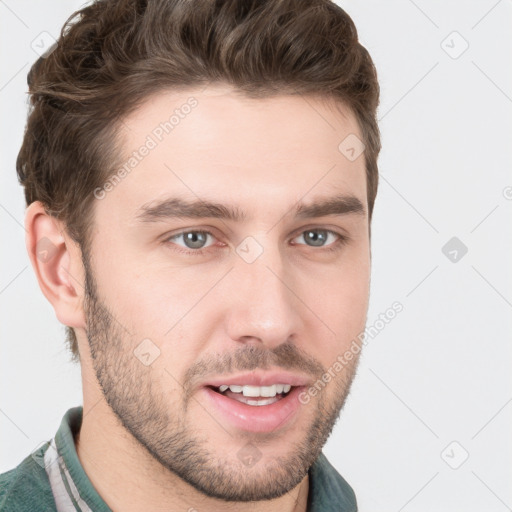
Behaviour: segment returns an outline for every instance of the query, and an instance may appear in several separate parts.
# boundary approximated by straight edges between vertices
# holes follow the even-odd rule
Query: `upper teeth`
[[[233,392],[237,393],[241,393],[245,396],[250,397],[273,397],[280,393],[286,393],[290,391],[292,385],[284,384],[275,384],[270,386],[232,385],[223,385],[219,386],[219,391],[222,392],[226,391],[229,388]]]

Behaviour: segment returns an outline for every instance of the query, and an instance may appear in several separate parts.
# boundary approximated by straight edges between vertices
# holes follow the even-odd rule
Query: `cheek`
[[[316,304],[318,304],[318,315],[336,334],[344,339],[355,334],[364,327],[368,305],[369,287],[367,282],[350,282],[345,281],[337,283],[333,283],[323,287],[322,292],[317,298]]]
[[[327,337],[317,334],[316,338],[318,343],[322,345],[321,353],[326,354],[326,361],[335,358],[337,354],[344,352],[350,344],[365,328],[369,297],[369,265],[360,264],[343,266],[342,270],[330,276],[329,280],[323,280],[321,285],[317,288],[315,293],[306,294],[304,301],[309,305],[316,315],[311,318],[315,324],[317,332],[327,333]]]
[[[125,336],[133,335],[135,341],[139,338],[149,338],[162,339],[164,334],[173,326],[173,317],[180,313],[175,310],[175,305],[179,303],[176,290],[171,286],[166,285],[162,281],[147,273],[139,272],[132,266],[110,265],[98,270],[96,275],[99,297],[108,309],[117,323],[124,327],[123,331]]]
[[[210,325],[208,321],[211,304],[208,296],[204,297],[207,291],[215,283],[210,279],[203,279],[190,272],[162,271],[142,272],[133,267],[110,269],[110,274],[106,274],[106,282],[112,285],[107,288],[106,300],[110,310],[118,322],[125,327],[123,336],[136,347],[145,340],[151,340],[151,343],[145,342],[151,351],[155,350],[152,343],[156,345],[160,352],[155,362],[156,367],[165,367],[176,379],[181,378],[182,369],[193,364],[202,346],[193,340],[207,340],[209,335],[208,329]],[[164,379],[169,379],[169,374],[163,373]]]

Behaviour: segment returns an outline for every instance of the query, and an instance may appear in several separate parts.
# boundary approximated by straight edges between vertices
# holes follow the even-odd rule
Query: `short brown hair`
[[[111,177],[118,156],[115,135],[119,120],[130,113],[151,94],[164,90],[181,89],[215,83],[229,84],[250,98],[269,97],[278,94],[313,94],[333,99],[349,107],[357,118],[365,146],[368,212],[370,222],[378,184],[377,160],[381,145],[376,113],[379,101],[379,88],[376,70],[368,52],[359,42],[355,25],[344,10],[329,0],[99,0],[73,14],[64,25],[56,48],[33,65],[28,75],[31,104],[24,139],[17,161],[18,180],[24,186],[27,206],[37,200],[42,202],[47,213],[62,221],[72,239],[80,245],[83,254],[89,254],[89,235],[93,220],[94,191]],[[73,329],[66,326],[67,340],[75,361],[79,360],[77,340]]]

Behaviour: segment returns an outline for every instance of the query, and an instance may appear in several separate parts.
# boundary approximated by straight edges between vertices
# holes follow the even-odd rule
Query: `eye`
[[[307,242],[304,244],[298,243],[302,245],[308,245],[311,247],[324,247],[330,245],[334,245],[338,240],[341,244],[346,241],[346,237],[332,230],[315,228],[316,229],[309,229],[302,232],[300,234],[296,239],[300,239],[301,238]],[[325,243],[330,239],[331,240],[329,243]]]
[[[208,237],[213,238],[212,232],[204,231],[183,231],[167,238],[164,242],[172,242],[186,249],[192,249],[191,253],[192,252],[202,252],[200,250],[210,246],[206,244]],[[176,243],[180,238],[183,239],[184,244]]]
[[[195,255],[199,256],[205,254],[208,248],[214,245],[215,236],[210,231],[202,230],[190,230],[180,232],[170,236],[163,240],[163,244],[170,244],[173,246],[181,247],[183,249],[173,248],[176,252],[188,255]],[[330,229],[313,228],[302,231],[299,235],[292,239],[294,244],[312,247],[324,248],[328,251],[335,251],[339,249],[348,241],[348,237]],[[302,239],[306,242],[304,243],[294,241]]]

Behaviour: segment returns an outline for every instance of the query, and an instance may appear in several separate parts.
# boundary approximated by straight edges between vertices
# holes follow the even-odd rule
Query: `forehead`
[[[106,208],[135,216],[142,205],[166,196],[206,197],[236,205],[246,203],[270,211],[308,197],[345,194],[357,197],[366,205],[366,181],[364,155],[350,160],[340,148],[350,138],[362,139],[356,118],[348,108],[319,97],[295,95],[285,95],[257,99],[247,98],[228,87],[211,86],[202,90],[167,91],[154,95],[122,121],[119,140],[121,158],[114,169],[114,174],[122,174],[97,207]]]

